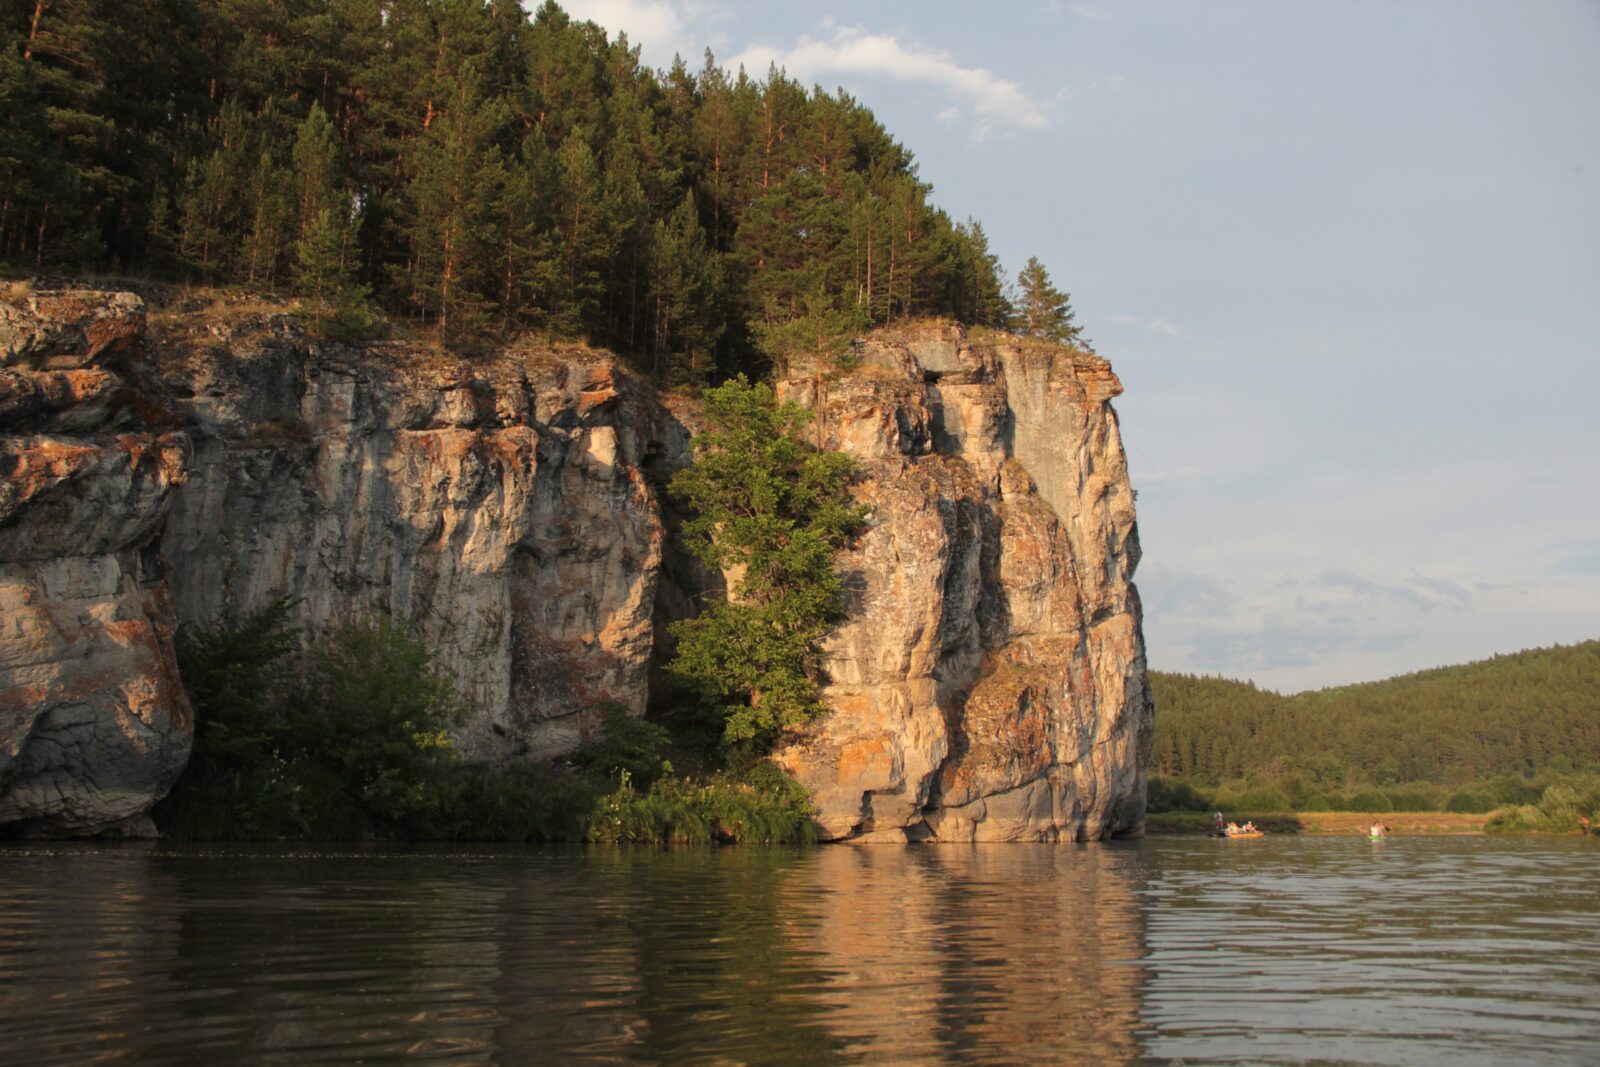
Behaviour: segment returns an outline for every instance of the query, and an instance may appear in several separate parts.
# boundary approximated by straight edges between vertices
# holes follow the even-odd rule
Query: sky
[[[627,36],[658,69],[680,54],[697,70],[708,46],[720,65],[762,77],[773,62],[804,84],[849,90],[913,153],[936,203],[957,219],[978,218],[1011,275],[1037,254],[1127,389],[1117,403],[1137,501],[1144,558],[1138,572],[1151,668],[1249,679],[1283,693],[1368,680],[1530,648],[1600,638],[1600,161],[1600,0],[1389,0],[1027,3],[897,2],[738,4],[713,0],[568,0],[566,10]]]

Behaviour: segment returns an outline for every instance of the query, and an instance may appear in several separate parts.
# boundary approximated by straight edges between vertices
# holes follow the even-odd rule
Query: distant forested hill
[[[1277,781],[1291,776],[1316,789],[1415,782],[1460,783],[1501,775],[1600,765],[1600,640],[1536,650],[1374,682],[1283,696],[1238,681],[1152,672],[1157,713],[1152,774],[1205,786],[1248,779]]]
[[[983,229],[931,206],[911,154],[851,95],[801,85],[778,71],[727,71],[712,60],[659,72],[641,65],[639,50],[547,2],[531,16],[517,0],[29,0],[0,6],[0,260],[12,270],[96,270],[302,294],[356,334],[382,309],[453,343],[529,330],[610,346],[664,382],[694,384],[811,352],[832,352],[857,329],[913,315],[951,316],[970,325],[1005,325],[1010,307]]]

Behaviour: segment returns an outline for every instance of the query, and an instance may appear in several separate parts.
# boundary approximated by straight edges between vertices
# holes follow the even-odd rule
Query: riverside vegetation
[[[1285,696],[1231,680],[1151,672],[1158,707],[1149,798],[1151,812],[1207,812],[1217,809],[1268,814],[1299,812],[1430,812],[1487,815],[1483,828],[1492,832],[1593,832],[1600,823],[1600,640],[1531,651],[1374,682]]]
[[[323,636],[296,672],[301,637],[288,626],[288,605],[280,601],[226,628],[183,635],[178,662],[198,720],[194,752],[184,778],[153,814],[165,831],[183,837],[386,837],[511,840],[674,841],[803,841],[815,838],[806,791],[762,757],[782,730],[822,713],[812,676],[819,641],[842,615],[842,587],[832,565],[832,551],[848,542],[865,515],[846,490],[855,465],[846,456],[816,450],[798,436],[810,415],[739,377],[705,393],[706,431],[696,439],[696,460],[673,479],[673,491],[691,510],[686,540],[708,566],[740,570],[729,596],[673,628],[679,648],[666,673],[679,687],[677,704],[665,717],[678,731],[609,709],[600,736],[566,766],[523,764],[500,769],[466,766],[451,752],[449,731],[463,710],[454,686],[432,669],[428,651],[402,622],[348,623]],[[695,777],[679,777],[669,754],[699,771]]]
[[[465,765],[452,750],[448,733],[461,705],[450,681],[432,670],[427,650],[403,622],[347,623],[320,643],[301,672],[294,669],[300,638],[287,624],[287,603],[279,602],[228,627],[183,636],[179,662],[198,720],[193,756],[183,778],[152,814],[165,834],[190,839],[401,839],[523,841],[806,841],[812,836],[806,792],[769,765],[756,761],[694,781],[675,776],[667,730],[610,708],[602,737],[562,764],[525,763],[498,769]]]

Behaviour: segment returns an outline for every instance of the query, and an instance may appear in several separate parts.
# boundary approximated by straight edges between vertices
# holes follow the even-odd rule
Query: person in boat
[[[1369,837],[1376,838],[1385,837],[1387,834],[1387,827],[1378,820],[1374,818],[1369,829]]]
[[[1217,833],[1222,833],[1225,829],[1224,815],[1219,811],[1214,814],[1213,827],[1213,831]]]
[[[1256,833],[1258,831],[1253,822],[1254,821],[1247,821],[1243,828],[1243,833]]]
[[[1234,822],[1231,821],[1227,823],[1225,831],[1227,835],[1231,836],[1242,832],[1240,827]]]

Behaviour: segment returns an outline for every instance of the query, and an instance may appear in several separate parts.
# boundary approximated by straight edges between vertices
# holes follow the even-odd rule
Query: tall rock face
[[[0,305],[0,827],[27,833],[148,832],[146,811],[177,779],[189,755],[193,718],[178,678],[173,643],[176,622],[156,541],[187,470],[188,440],[135,417],[123,367],[138,354],[144,327],[144,303],[131,295],[42,293],[19,306]]]
[[[1130,578],[1139,558],[1132,494],[1111,399],[1121,390],[1106,361],[1084,352],[1009,339],[972,343],[957,327],[932,325],[857,344],[860,370],[838,380],[819,375],[789,379],[779,392],[816,412],[819,442],[856,456],[864,467],[858,497],[873,509],[869,528],[843,560],[851,618],[829,639],[824,697],[834,712],[780,750],[778,759],[814,792],[824,835],[832,839],[982,841],[1096,838],[1141,829],[1153,717],[1145,670],[1139,601]]]
[[[403,343],[344,345],[309,338],[295,316],[242,300],[172,302],[152,314],[131,294],[39,293],[0,309],[0,832],[79,834],[133,828],[179,775],[191,745],[193,718],[178,680],[173,639],[177,626],[211,627],[283,598],[311,641],[344,620],[389,613],[409,618],[472,706],[456,744],[471,761],[502,763],[566,753],[593,734],[609,702],[643,713],[669,622],[714,584],[674,542],[664,478],[689,458],[693,405],[661,399],[602,352],[515,349],[461,361]],[[1008,341],[973,343],[954,327],[925,326],[859,343],[857,371],[780,382],[781,394],[816,410],[819,442],[859,457],[870,528],[843,556],[852,616],[827,642],[825,697],[833,712],[785,744],[777,756],[814,791],[825,836],[837,839],[1023,840],[1097,837],[1140,827],[1151,718],[1132,572],[1138,556],[1131,495],[1110,400],[1120,389],[1104,361],[1080,352]]]
[[[439,357],[406,345],[347,346],[308,341],[291,317],[271,316],[184,325],[161,341],[160,377],[179,391],[194,448],[186,485],[167,521],[160,547],[173,572],[172,595],[181,621],[208,626],[284,597],[291,601],[291,619],[314,636],[343,620],[389,613],[409,620],[470,705],[456,745],[468,760],[496,763],[568,753],[590,734],[610,702],[643,714],[664,533],[657,492],[643,468],[661,461],[663,448],[684,452],[688,433],[604,353],[512,353],[469,361]]]

